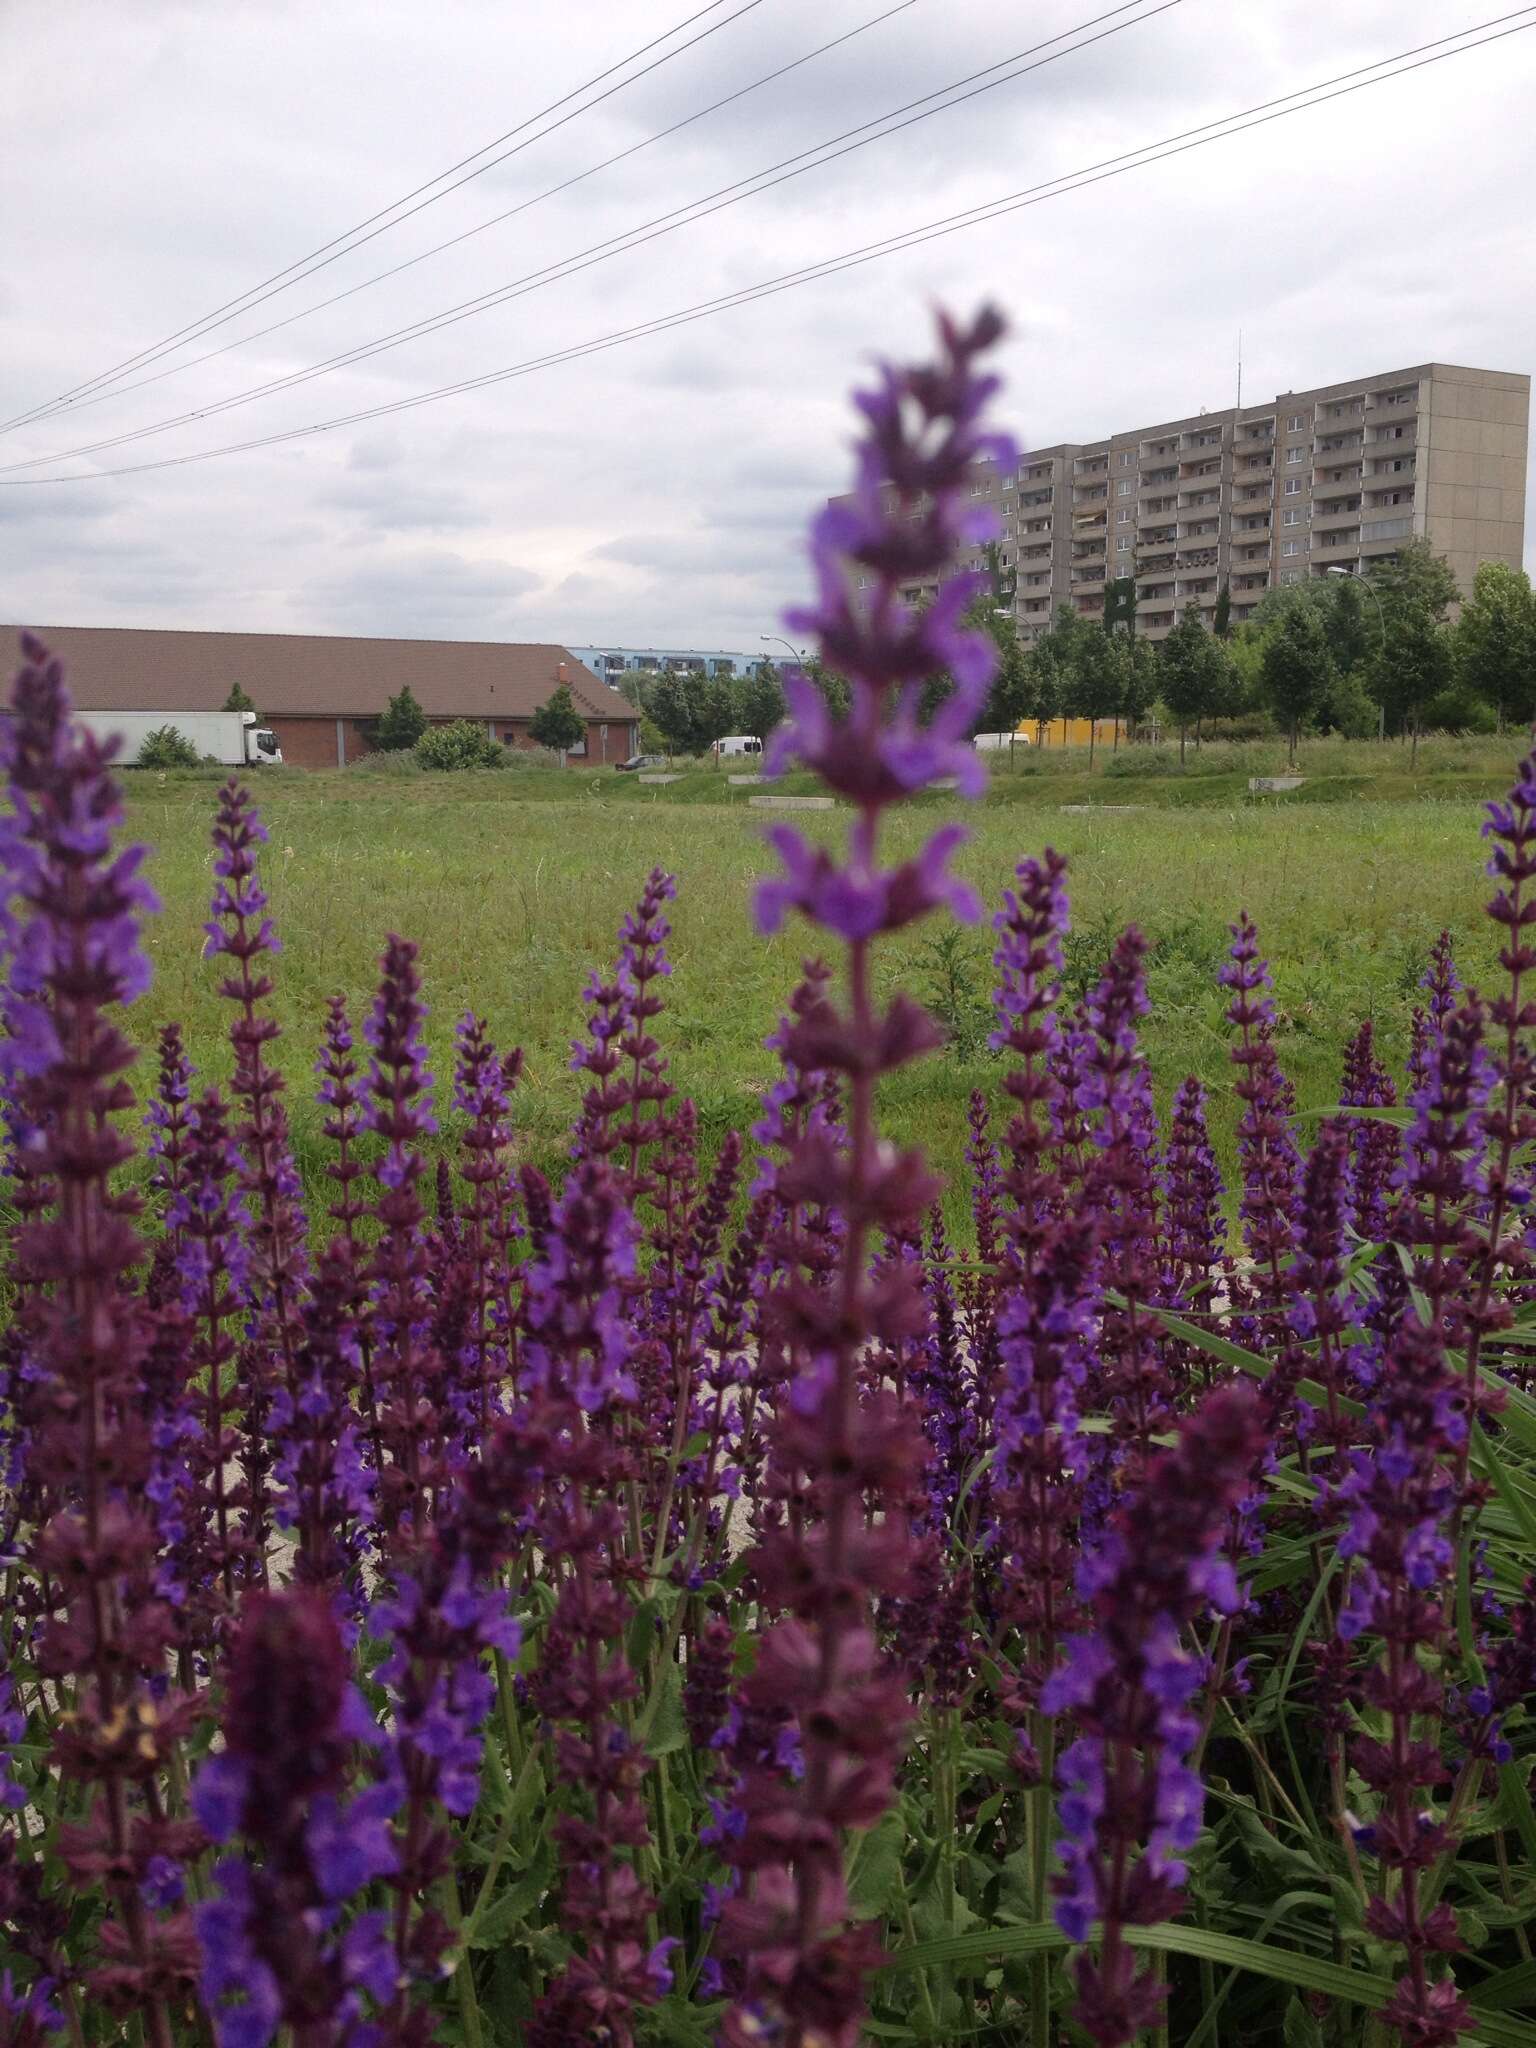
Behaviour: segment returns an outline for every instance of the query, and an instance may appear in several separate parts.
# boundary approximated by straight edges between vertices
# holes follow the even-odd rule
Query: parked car
[[[665,764],[663,757],[638,753],[615,765],[616,772],[635,772],[641,770],[662,768]]]

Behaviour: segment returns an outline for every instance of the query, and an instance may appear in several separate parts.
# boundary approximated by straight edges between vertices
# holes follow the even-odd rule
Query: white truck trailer
[[[259,723],[256,712],[220,711],[81,711],[76,718],[99,738],[118,736],[122,742],[118,759],[125,765],[134,765],[147,736],[171,726],[203,756],[227,765],[281,764],[283,758],[274,733]]]

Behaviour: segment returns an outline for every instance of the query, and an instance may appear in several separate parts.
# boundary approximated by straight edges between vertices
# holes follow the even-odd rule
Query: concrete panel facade
[[[1078,443],[1032,450],[1011,477],[979,467],[971,495],[998,508],[1002,524],[1001,566],[1016,577],[1015,612],[1021,640],[1035,640],[1062,604],[1090,617],[1101,616],[1106,583],[1131,573],[1136,578],[1138,631],[1159,640],[1192,602],[1209,625],[1223,585],[1230,589],[1233,622],[1249,617],[1267,589],[1341,569],[1357,574],[1393,555],[1407,537],[1422,537],[1448,561],[1464,593],[1482,562],[1522,563],[1531,378],[1527,374],[1427,363]],[[950,575],[986,567],[979,548],[956,563]]]

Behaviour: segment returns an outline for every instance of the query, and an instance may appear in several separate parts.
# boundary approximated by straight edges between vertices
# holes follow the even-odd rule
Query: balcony
[[[1415,450],[1417,439],[1417,420],[1411,417],[1405,421],[1400,419],[1371,428],[1365,436],[1364,446],[1368,452],[1397,454]]]
[[[1256,513],[1239,516],[1234,522],[1235,530],[1239,533],[1266,534],[1271,531],[1273,523],[1272,513],[1268,511],[1261,514]]]
[[[1318,438],[1314,451],[1319,463],[1334,457],[1344,458],[1357,455],[1362,445],[1363,437],[1362,431],[1357,428],[1353,432],[1342,434],[1332,434]]]
[[[1357,525],[1346,532],[1320,537],[1314,544],[1310,556],[1312,563],[1326,565],[1356,560],[1361,552],[1359,529]]]
[[[1273,476],[1274,453],[1271,449],[1264,452],[1256,452],[1248,456],[1238,453],[1233,471],[1234,479],[1240,483]]]
[[[1370,426],[1390,422],[1399,422],[1417,415],[1419,403],[1417,386],[1411,394],[1396,403],[1386,403],[1377,398],[1368,399],[1364,416],[1365,425]]]
[[[1268,570],[1248,574],[1233,576],[1232,587],[1234,594],[1250,594],[1268,589],[1270,580]]]
[[[1244,451],[1273,445],[1276,422],[1271,418],[1266,420],[1239,422],[1235,428],[1232,446],[1235,453],[1240,454]]]
[[[1313,516],[1313,530],[1334,529],[1344,525],[1351,524],[1358,527],[1361,515],[1360,499],[1356,498],[1330,506],[1316,509]]]
[[[1053,488],[1047,488],[1042,490],[1032,489],[1020,492],[1019,503],[1022,508],[1034,508],[1052,505],[1053,499]]]
[[[1312,487],[1314,501],[1359,493],[1362,468],[1356,465],[1345,469],[1331,471],[1315,480]]]

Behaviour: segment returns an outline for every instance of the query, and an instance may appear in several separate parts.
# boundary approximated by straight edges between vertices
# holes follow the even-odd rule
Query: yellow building
[[[1028,737],[1031,743],[1053,747],[1088,747],[1091,739],[1095,747],[1114,745],[1117,722],[1108,718],[1094,721],[1079,717],[1054,719],[1042,730],[1035,721],[1023,721],[1017,729],[1019,733]],[[1122,725],[1119,737],[1124,741],[1125,735]]]

